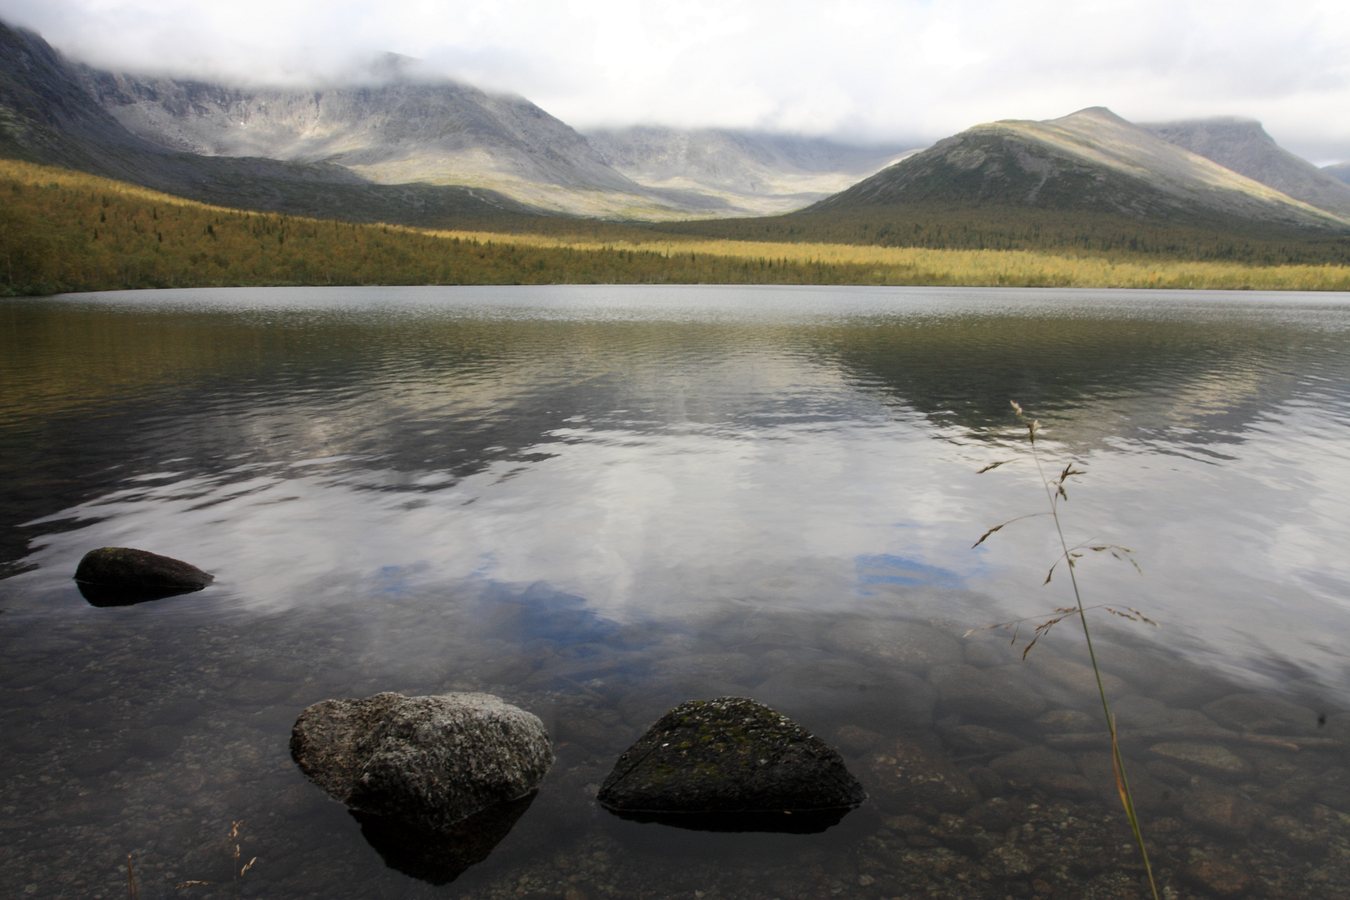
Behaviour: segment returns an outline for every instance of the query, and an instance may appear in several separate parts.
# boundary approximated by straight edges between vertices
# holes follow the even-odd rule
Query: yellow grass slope
[[[615,239],[596,238],[606,227],[579,221],[574,235],[559,234],[557,219],[547,223],[548,234],[421,230],[383,225],[363,225],[214,207],[67,170],[0,159],[0,295],[155,287],[244,286],[299,284],[724,283],[1187,288],[1350,291],[1350,267],[1338,265],[1253,265],[1123,256],[1097,257],[1022,250],[967,250],[697,239],[634,228],[612,228]]]

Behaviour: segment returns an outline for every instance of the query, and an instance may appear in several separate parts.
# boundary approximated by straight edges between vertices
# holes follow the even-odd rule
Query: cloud
[[[619,0],[436,2],[429,0],[313,0],[162,3],[158,0],[0,0],[0,18],[33,27],[70,55],[106,66],[160,70],[235,80],[293,83],[337,77],[357,60],[387,50],[418,57],[441,72],[487,88],[518,92],[578,128],[645,122],[683,126],[718,125],[890,139],[935,139],[982,121],[998,118],[1050,118],[1090,105],[1107,105],[1131,119],[1154,120],[1203,115],[1245,115],[1264,119],[1291,149],[1310,148],[1319,156],[1350,159],[1350,8],[1340,1],[1293,0],[1277,5],[1240,0],[1220,4],[1198,0],[1020,0],[839,0],[829,3],[799,0],[686,0],[678,4],[633,3]]]

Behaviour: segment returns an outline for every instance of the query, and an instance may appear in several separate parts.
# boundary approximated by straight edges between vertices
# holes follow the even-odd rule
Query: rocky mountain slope
[[[847,145],[823,139],[719,129],[683,130],[651,126],[592,131],[586,134],[588,141],[613,168],[643,185],[699,194],[714,198],[748,214],[774,214],[801,208],[842,190],[907,155],[902,147]]]
[[[1297,227],[1346,227],[1350,221],[1291,197],[1167,141],[1103,108],[1089,108],[1062,118],[1042,122],[1011,120],[976,126],[907,159],[812,207],[810,211],[838,214],[849,209],[935,203],[951,207],[1035,208],[1092,211],[1138,220],[1215,224],[1225,221],[1250,221]]]
[[[1345,183],[1350,184],[1350,163],[1340,163],[1323,167],[1322,171],[1327,174]]]
[[[206,157],[166,147],[129,131],[85,89],[89,73],[61,56],[35,33],[0,25],[0,156],[67,167],[221,205],[361,221],[387,221],[433,225],[465,220],[487,221],[530,212],[528,208],[492,191],[418,185],[376,186],[346,168],[328,163],[291,163],[258,157]]]
[[[579,133],[523,98],[489,93],[447,80],[421,81],[397,71],[379,83],[345,85],[312,90],[250,88],[105,72],[82,67],[79,74],[86,91],[128,131],[162,147],[208,157],[262,157],[290,162],[337,166],[371,183],[454,185],[488,189],[541,209],[585,215],[656,217],[694,212],[712,213],[725,204],[646,188],[612,169]]]
[[[1280,147],[1257,121],[1234,118],[1215,118],[1143,125],[1146,129],[1163,139],[1306,203],[1345,216],[1350,216],[1350,185]]]

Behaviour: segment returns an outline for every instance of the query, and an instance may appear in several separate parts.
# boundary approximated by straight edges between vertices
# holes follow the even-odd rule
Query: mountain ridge
[[[1345,217],[1350,215],[1350,186],[1310,163],[1284,149],[1269,135],[1259,121],[1237,117],[1215,117],[1159,123],[1142,123],[1142,127],[1164,139],[1254,180],[1272,187],[1294,198]]]
[[[333,164],[377,185],[419,183],[490,189],[542,210],[601,215],[648,207],[654,212],[683,212],[697,203],[674,194],[651,191],[611,169],[577,132],[523,98],[487,92],[449,80],[420,81],[397,74],[375,85],[328,86],[307,90],[231,86],[166,78],[151,78],[79,67],[81,82],[95,100],[131,133],[165,148],[207,157],[265,157],[289,162]]]
[[[76,67],[34,32],[0,24],[0,130],[0,155],[27,161],[57,165],[219,205],[307,215],[338,217],[356,221],[400,221],[410,224],[436,225],[455,220],[492,221],[531,213],[528,207],[488,190],[410,185],[378,186],[343,168],[325,163],[292,163],[256,157],[215,158],[174,151],[130,132],[86,92]]]
[[[1297,227],[1347,227],[1350,221],[1293,198],[1158,137],[1102,107],[1091,107],[1047,121],[1006,120],[976,125],[898,163],[803,212],[832,211],[860,207],[942,202],[956,206],[1092,209],[1139,220],[1166,218],[1181,221],[1252,219]]]

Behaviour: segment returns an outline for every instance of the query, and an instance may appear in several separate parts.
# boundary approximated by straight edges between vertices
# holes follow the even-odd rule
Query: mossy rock
[[[753,699],[728,697],[685,702],[666,713],[631,747],[622,754],[601,788],[597,799],[608,810],[627,817],[698,828],[732,830],[812,831],[827,827],[867,799],[862,785],[849,773],[838,753],[787,717]]]

